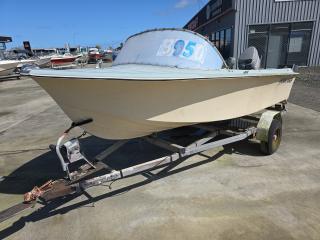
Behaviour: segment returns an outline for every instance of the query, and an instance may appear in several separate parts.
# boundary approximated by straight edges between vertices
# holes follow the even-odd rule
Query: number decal
[[[157,53],[157,56],[168,56],[172,55],[173,50],[172,47],[175,41],[174,39],[165,39],[162,43]]]
[[[174,46],[174,49],[173,56],[179,56],[182,51],[183,51],[185,44],[186,43],[182,40],[178,40],[178,42],[177,40]]]
[[[203,63],[206,52],[206,49],[204,45],[193,41],[182,39],[164,39],[161,44],[156,54],[156,56],[176,57],[181,58],[192,61]]]
[[[183,51],[183,56],[188,58],[189,57],[194,53],[194,49],[196,45],[196,43],[192,41],[189,41],[189,42],[186,47],[184,53]]]

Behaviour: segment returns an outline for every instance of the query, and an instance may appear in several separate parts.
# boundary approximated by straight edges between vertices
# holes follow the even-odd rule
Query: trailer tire
[[[261,152],[267,155],[271,155],[275,152],[276,152],[280,145],[282,137],[282,122],[277,119],[273,119],[269,129],[268,132],[268,142],[262,141],[261,140],[260,147]]]

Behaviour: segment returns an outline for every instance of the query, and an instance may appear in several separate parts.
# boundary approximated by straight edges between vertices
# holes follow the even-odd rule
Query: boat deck
[[[117,79],[130,80],[128,79],[137,80],[172,80],[195,79],[227,78],[255,77],[268,76],[291,76],[296,74],[291,69],[255,70],[233,70],[229,69],[211,70],[205,70],[185,69],[170,67],[149,65],[127,64],[122,65],[118,65],[107,68],[95,69],[70,69],[61,71],[49,70],[32,70],[30,74],[33,76],[60,77],[89,79],[93,78],[96,79]]]

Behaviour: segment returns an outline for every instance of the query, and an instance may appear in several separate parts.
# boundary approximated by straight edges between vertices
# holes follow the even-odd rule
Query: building
[[[273,67],[280,68],[286,66],[291,66],[294,64],[302,66],[320,66],[320,0],[211,0],[186,24],[184,28],[197,32],[209,38],[216,46],[220,51],[224,58],[233,57],[238,58],[241,53],[249,46],[254,46],[257,48],[262,61],[262,67]]]

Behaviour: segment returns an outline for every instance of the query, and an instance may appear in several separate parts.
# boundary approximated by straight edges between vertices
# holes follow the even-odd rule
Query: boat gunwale
[[[290,77],[294,78],[294,77],[299,74],[294,72],[292,73],[288,74],[284,74],[262,75],[251,75],[237,76],[239,75],[231,76],[217,76],[197,78],[171,78],[173,79],[164,78],[158,79],[160,78],[149,79],[127,78],[116,78],[96,77],[90,78],[86,77],[70,76],[61,76],[39,75],[25,75],[34,78],[51,78],[66,79],[70,79],[74,80],[74,79],[82,81],[93,80],[117,81],[139,81],[137,82],[144,81],[161,81],[159,82],[166,81],[191,81],[195,80],[200,81],[204,80],[209,81],[207,80],[224,79],[245,78],[255,78],[260,77],[258,78],[271,77]]]

